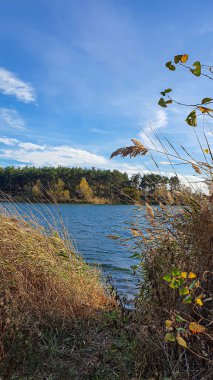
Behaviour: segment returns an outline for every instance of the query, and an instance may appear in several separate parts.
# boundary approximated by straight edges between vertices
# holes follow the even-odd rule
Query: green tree
[[[180,181],[178,177],[177,176],[173,176],[169,179],[170,191],[172,192],[176,191],[180,189]]]

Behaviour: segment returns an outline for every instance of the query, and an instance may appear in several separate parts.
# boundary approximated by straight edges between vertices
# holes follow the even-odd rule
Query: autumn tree
[[[42,197],[42,184],[40,179],[38,179],[34,185],[32,187],[32,194],[33,198],[37,199],[41,199]]]
[[[80,182],[80,183],[76,188],[76,192],[81,199],[88,201],[92,199],[93,195],[93,191],[91,187],[89,185],[86,179],[86,178],[83,177]]]
[[[52,187],[49,191],[49,194],[53,200],[54,199],[57,202],[62,203],[66,202],[70,202],[71,199],[70,196],[69,190],[68,190],[64,188],[65,186],[64,181],[60,178],[58,178],[58,180]]]

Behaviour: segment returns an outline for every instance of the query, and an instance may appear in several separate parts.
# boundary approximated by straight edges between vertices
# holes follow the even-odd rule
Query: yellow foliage
[[[166,320],[165,322],[166,328],[170,329],[172,324],[172,320]]]
[[[188,276],[189,279],[193,279],[197,277],[195,273],[191,272],[190,272]]]
[[[86,179],[87,178],[82,178],[79,185],[77,186],[76,190],[80,196],[82,198],[89,201],[92,197],[93,195],[93,191],[89,185]]]
[[[203,333],[201,332],[205,331],[205,327],[195,322],[191,322],[189,326],[189,328],[192,332],[193,333]]]
[[[185,340],[180,336],[178,335],[176,338],[177,341],[179,345],[180,345],[185,348],[187,348],[187,344]]]
[[[200,306],[204,305],[203,304],[202,300],[201,300],[200,296],[195,299],[196,304],[198,304]]]
[[[181,60],[181,63],[186,63],[188,59],[188,54],[184,54],[184,56],[183,54],[180,60]]]

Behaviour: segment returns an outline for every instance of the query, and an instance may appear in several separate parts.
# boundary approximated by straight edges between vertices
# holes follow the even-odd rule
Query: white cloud
[[[40,166],[48,165],[53,166],[63,165],[66,166],[91,166],[100,165],[104,166],[108,161],[103,157],[89,152],[85,150],[81,149],[74,148],[70,146],[49,146],[39,145],[32,143],[25,142],[21,142],[15,139],[10,139],[5,137],[0,139],[0,141],[4,144],[12,146],[12,148],[8,149],[2,149],[0,152],[0,156],[1,158],[13,160],[31,165]]]
[[[38,145],[33,143],[19,143],[19,147],[25,149],[23,150],[31,151],[42,150],[42,152],[45,148],[45,146]]]
[[[177,163],[178,162],[174,162],[170,161],[172,162],[168,161],[161,161],[160,160],[159,165],[166,165],[164,166],[168,165],[172,165],[170,164],[176,165]]]
[[[0,92],[1,92],[6,95],[14,96],[19,100],[25,103],[35,102],[35,91],[32,86],[28,83],[21,80],[13,73],[9,71],[2,67],[0,67]]]
[[[5,125],[12,128],[21,130],[25,128],[25,123],[16,110],[7,108],[0,108],[0,128],[3,124],[3,128]]]
[[[16,145],[18,142],[18,140],[13,138],[1,137],[0,138],[0,143],[11,146],[14,145]]]
[[[155,135],[156,131],[158,130],[166,127],[168,123],[167,113],[163,110],[157,110],[156,115],[153,121],[149,122],[148,124],[139,134],[141,140],[144,145],[149,148],[154,148],[159,147],[159,143],[156,138]]]
[[[108,131],[97,128],[91,128],[90,130],[91,132],[103,135],[110,134],[110,132]]]

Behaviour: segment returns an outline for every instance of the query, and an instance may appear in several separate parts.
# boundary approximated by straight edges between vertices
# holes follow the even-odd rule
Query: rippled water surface
[[[63,221],[73,241],[75,247],[88,263],[94,263],[99,265],[105,274],[111,277],[113,283],[117,288],[120,295],[132,299],[136,293],[137,278],[132,275],[131,266],[137,264],[137,260],[130,258],[132,253],[129,248],[120,244],[119,240],[114,240],[107,237],[107,235],[119,235],[124,238],[131,237],[129,229],[131,223],[138,223],[139,219],[144,218],[144,213],[136,207],[131,205],[94,205],[60,204],[59,207]],[[44,223],[43,214],[50,220],[49,209],[55,215],[57,215],[57,206],[53,205],[44,206],[39,204],[30,205],[21,203],[17,205],[20,211],[29,214],[29,211],[36,215]],[[58,215],[56,220],[60,221]]]

